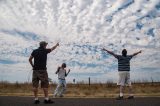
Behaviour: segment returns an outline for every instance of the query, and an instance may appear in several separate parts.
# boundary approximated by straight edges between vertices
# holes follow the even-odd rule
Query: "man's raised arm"
[[[142,52],[142,50],[140,50],[140,51],[133,54],[133,56],[135,56]]]
[[[59,43],[56,44],[56,45],[51,48],[51,51],[55,50],[57,47],[58,45],[59,47]]]
[[[101,50],[106,51],[110,54],[114,56],[116,59],[117,57],[117,55],[113,53],[113,52],[108,50],[104,48]]]

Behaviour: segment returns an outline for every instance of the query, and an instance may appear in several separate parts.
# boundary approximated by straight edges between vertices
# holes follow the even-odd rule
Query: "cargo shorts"
[[[119,71],[119,79],[117,85],[126,86],[131,86],[130,73],[129,71]]]
[[[48,88],[49,84],[48,78],[48,74],[46,70],[33,70],[32,81],[32,83],[33,87],[38,88],[39,86],[39,82],[41,82],[41,88]]]

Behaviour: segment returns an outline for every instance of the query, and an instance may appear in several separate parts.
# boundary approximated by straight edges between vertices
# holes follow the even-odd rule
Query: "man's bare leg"
[[[120,85],[119,89],[120,93],[118,97],[117,96],[116,100],[122,100],[123,98],[124,86]]]
[[[36,100],[38,100],[38,88],[35,88],[34,86],[33,91],[35,99]]]
[[[133,90],[132,86],[129,86],[129,96],[133,96]]]
[[[124,86],[120,85],[120,95],[118,96],[123,97],[124,90]]]
[[[48,93],[48,88],[43,88],[44,94],[46,100],[49,100]]]
[[[48,93],[48,88],[43,88],[44,92],[45,99],[44,102],[46,104],[51,104],[55,102],[53,101],[50,99],[49,100]]]
[[[132,86],[130,84],[129,89],[129,95],[128,99],[134,99]]]

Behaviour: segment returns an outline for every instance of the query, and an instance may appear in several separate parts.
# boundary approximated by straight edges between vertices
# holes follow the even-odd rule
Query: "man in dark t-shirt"
[[[130,78],[130,61],[132,58],[133,57],[142,52],[140,51],[135,53],[131,55],[127,55],[127,50],[125,49],[122,50],[122,55],[119,55],[115,54],[112,52],[103,48],[102,50],[106,51],[110,54],[114,56],[114,57],[118,59],[118,68],[119,76],[119,80],[117,84],[118,85],[120,86],[120,93],[119,97],[115,98],[118,100],[122,100],[123,98],[123,94],[124,86],[127,85],[129,86],[129,91],[130,97],[129,95],[128,99],[133,99],[134,97],[132,92],[132,88]]]
[[[38,49],[34,50],[33,51],[31,55],[32,56],[34,57],[34,63],[33,70],[46,70],[47,69],[46,65],[47,61],[47,54],[51,52],[51,49],[47,49],[39,47]]]
[[[46,68],[47,62],[47,54],[51,52],[52,51],[57,48],[58,45],[59,47],[59,43],[58,43],[54,46],[52,48],[48,49],[46,47],[48,43],[44,41],[41,41],[40,43],[40,47],[37,49],[33,50],[29,59],[29,61],[33,69],[33,76],[32,78],[33,90],[35,98],[34,102],[35,104],[39,104],[40,102],[38,98],[38,91],[39,81],[41,81],[41,88],[43,88],[45,96],[45,98],[44,103],[48,104],[53,103],[53,101],[49,99],[48,94],[48,87],[49,83],[48,79],[47,66]],[[32,59],[34,59],[34,63],[33,64]]]

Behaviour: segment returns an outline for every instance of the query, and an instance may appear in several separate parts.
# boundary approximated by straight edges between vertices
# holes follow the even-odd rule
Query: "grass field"
[[[67,90],[65,94],[65,97],[71,98],[73,97],[82,98],[84,97],[89,98],[100,97],[100,98],[107,97],[111,97],[109,98],[115,97],[118,95],[119,89],[117,85],[113,83],[105,83],[91,84],[90,86],[87,84],[81,83],[77,83],[79,84],[68,84],[67,86]],[[0,82],[0,95],[7,96],[33,96],[32,89],[32,84],[30,83],[16,83]],[[160,82],[154,82],[150,83],[148,82],[146,83],[134,83],[132,84],[133,86],[135,96],[141,97],[145,96],[146,97],[151,97],[149,96],[156,97],[160,97]],[[56,87],[56,84],[50,84],[49,91],[51,97]],[[42,96],[43,96],[43,92],[40,88],[39,90],[39,95]],[[127,97],[128,88],[126,86],[125,92]]]

